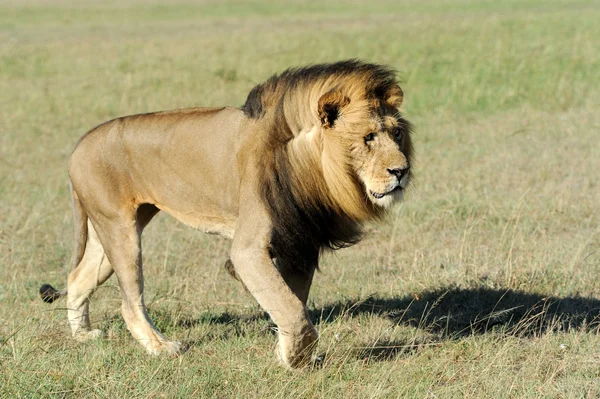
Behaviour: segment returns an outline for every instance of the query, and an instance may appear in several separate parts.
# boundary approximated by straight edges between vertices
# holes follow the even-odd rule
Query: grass
[[[471,1],[463,0],[335,2],[272,4],[250,1],[224,2],[77,2],[0,1],[0,397],[247,397],[590,398],[599,396],[600,232],[598,160],[600,156],[600,52],[598,47],[600,6],[594,1]],[[96,292],[92,304],[92,324],[106,330],[108,339],[82,344],[69,340],[64,302],[45,306],[36,295],[41,282],[64,286],[71,249],[71,218],[66,177],[66,160],[77,139],[90,127],[119,115],[189,106],[240,105],[253,85],[290,66],[355,57],[393,65],[404,79],[405,115],[416,124],[417,180],[406,202],[392,212],[384,224],[372,225],[359,245],[325,256],[311,294],[310,309],[321,333],[319,353],[324,353],[323,368],[291,373],[278,366],[273,355],[275,337],[269,319],[223,268],[230,242],[196,232],[160,214],[144,234],[147,300],[153,320],[167,336],[187,342],[192,348],[179,358],[148,357],[127,331],[121,318],[119,293],[114,278]]]

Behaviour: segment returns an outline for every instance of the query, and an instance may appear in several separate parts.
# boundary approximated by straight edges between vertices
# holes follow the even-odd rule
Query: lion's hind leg
[[[91,330],[89,315],[89,303],[90,297],[99,285],[104,283],[113,273],[113,269],[106,255],[97,233],[90,221],[88,219],[87,224],[87,240],[84,253],[79,263],[70,273],[68,277],[68,289],[67,298],[68,317],[73,336],[77,339],[84,340],[101,336],[102,332],[99,330]]]
[[[119,212],[108,217],[98,215],[98,220],[94,219],[94,224],[98,227],[97,232],[116,275],[118,279],[122,298],[122,313],[128,329],[135,339],[143,345],[149,353],[154,354],[164,353],[175,354],[181,350],[181,344],[167,339],[158,331],[150,319],[144,302],[143,291],[144,284],[142,267],[141,234],[145,220],[144,216],[149,220],[157,210],[150,208],[147,215],[130,215]]]
[[[112,273],[112,267],[105,255],[104,250],[96,232],[88,217],[87,213],[71,183],[72,202],[74,217],[74,249],[71,270],[68,277],[68,288],[59,291],[48,284],[43,284],[39,292],[44,302],[51,303],[63,296],[67,296],[67,305],[68,317],[73,336],[77,339],[82,340],[102,336],[101,330],[91,330],[89,318],[89,300],[91,295],[97,287],[106,281]]]

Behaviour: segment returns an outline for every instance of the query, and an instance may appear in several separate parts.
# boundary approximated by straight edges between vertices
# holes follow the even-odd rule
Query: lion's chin
[[[389,208],[395,203],[400,202],[403,198],[404,190],[399,186],[389,192],[384,194],[379,194],[370,190],[368,192],[368,196],[372,203],[382,208]]]

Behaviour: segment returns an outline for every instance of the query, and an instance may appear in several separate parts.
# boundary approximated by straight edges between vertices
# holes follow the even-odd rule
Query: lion
[[[246,288],[276,324],[278,333],[277,357],[286,367],[299,368],[309,364],[319,336],[309,317],[306,302],[322,250],[342,248],[360,241],[363,223],[380,218],[392,204],[401,200],[412,176],[411,126],[398,111],[404,96],[393,70],[385,66],[353,60],[289,69],[252,88],[242,108],[193,108],[120,117],[94,128],[80,139],[69,159],[68,170],[74,216],[74,253],[66,290],[58,291],[45,283],[39,291],[46,303],[67,296],[68,319],[74,338],[81,340],[102,336],[102,331],[91,329],[89,317],[90,295],[115,272],[122,296],[122,314],[130,334],[152,354],[182,352],[182,345],[163,336],[151,322],[144,302],[141,239],[143,229],[161,209],[191,227],[233,239],[226,267]]]

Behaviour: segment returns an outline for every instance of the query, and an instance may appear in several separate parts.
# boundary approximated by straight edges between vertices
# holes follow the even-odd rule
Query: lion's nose
[[[387,171],[391,174],[395,176],[400,180],[401,179],[409,172],[410,168],[410,166],[408,166],[404,168],[389,169],[388,167]]]

